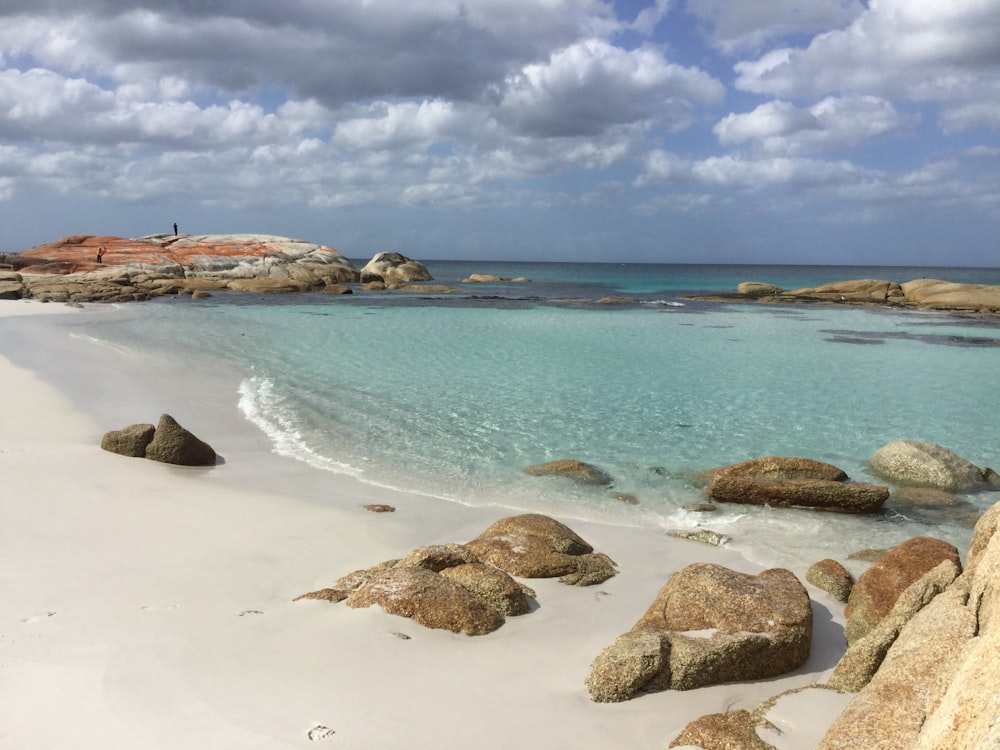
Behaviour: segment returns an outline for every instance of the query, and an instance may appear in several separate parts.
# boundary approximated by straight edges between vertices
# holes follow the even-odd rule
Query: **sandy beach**
[[[5,399],[0,431],[0,565],[4,593],[0,603],[0,748],[240,748],[435,748],[665,748],[687,723],[703,714],[755,706],[783,690],[825,681],[842,650],[843,608],[824,593],[807,585],[815,606],[812,656],[804,667],[780,679],[644,695],[622,704],[593,704],[583,683],[593,658],[640,617],[670,575],[691,562],[715,562],[749,573],[760,569],[730,551],[671,538],[661,531],[560,519],[619,565],[619,575],[596,587],[571,587],[552,580],[524,581],[537,592],[537,608],[486,636],[472,637],[426,628],[378,609],[353,609],[321,601],[291,601],[348,573],[428,544],[468,541],[497,519],[517,512],[497,507],[472,507],[368,485],[273,454],[264,437],[237,410],[237,383],[225,373],[189,373],[181,362],[164,368],[86,343],[49,322],[57,316],[90,316],[72,308],[29,302],[0,302],[0,385]],[[102,433],[136,422],[154,422],[164,411],[212,445],[224,460],[212,469],[182,468],[110,454],[99,449]],[[781,750],[811,749],[847,700],[843,696],[815,691],[781,701],[769,717],[780,730],[766,739]],[[362,506],[373,503],[393,505],[395,513],[371,513]]]

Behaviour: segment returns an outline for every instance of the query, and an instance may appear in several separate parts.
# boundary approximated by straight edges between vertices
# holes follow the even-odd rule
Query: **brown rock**
[[[476,561],[440,570],[441,575],[468,590],[495,610],[506,616],[515,616],[527,613],[530,609],[529,596],[534,597],[534,591],[519,584],[508,575],[489,565]]]
[[[859,279],[834,282],[816,287],[799,289],[786,292],[787,296],[819,299],[833,301],[871,302],[901,302],[904,298],[904,291],[897,282],[873,279]]]
[[[626,700],[638,690],[671,689],[684,690],[736,680],[762,679],[782,674],[800,666],[809,656],[812,633],[812,609],[807,591],[791,572],[780,569],[767,570],[756,576],[739,573],[714,564],[691,564],[672,576],[658,594],[655,601],[628,634],[633,637],[620,639],[598,656],[587,682],[593,700]],[[652,675],[650,665],[656,639],[637,637],[651,634],[668,642],[667,663]],[[631,663],[636,659],[642,660],[642,664]]]
[[[387,613],[407,617],[426,627],[471,635],[482,635],[498,629],[504,622],[504,616],[462,586],[425,568],[395,567],[374,576],[347,597],[346,604],[354,609],[379,604]]]
[[[478,562],[477,557],[469,550],[461,545],[452,543],[441,545],[433,545],[416,548],[396,563],[396,567],[418,567],[437,572],[455,566]]]
[[[189,466],[215,466],[217,457],[213,448],[182,427],[169,414],[162,414],[152,439],[146,448],[145,458],[166,463]]]
[[[777,481],[761,478],[751,478],[733,475],[719,474],[712,479],[705,496],[714,501],[788,508],[806,508],[816,510],[859,514],[877,512],[889,496],[888,487],[825,480],[791,479]]]
[[[511,575],[530,578],[538,578],[562,576],[561,581],[573,585],[591,585],[603,582],[616,574],[614,562],[606,555],[593,553],[593,548],[566,526],[546,516],[535,514],[525,514],[499,520],[486,529],[480,536],[464,545],[478,558],[493,565]]]
[[[134,424],[122,429],[105,433],[101,442],[101,448],[106,451],[130,457],[145,457],[147,447],[152,440],[156,429],[153,424]]]
[[[689,723],[679,735],[670,743],[669,747],[687,746],[695,746],[708,750],[774,750],[773,746],[761,740],[756,731],[758,722],[752,713],[745,710],[734,710],[704,716]]]
[[[395,512],[396,508],[394,506],[383,504],[367,504],[362,507],[371,512],[378,513],[390,513]]]
[[[563,476],[571,479],[579,484],[588,485],[609,485],[613,483],[611,477],[603,471],[593,465],[571,459],[561,459],[551,462],[529,466],[523,469],[524,473],[533,476]]]
[[[828,683],[835,689],[853,692],[859,691],[869,682],[880,666],[886,654],[902,630],[911,619],[936,596],[944,591],[960,574],[959,568],[950,560],[945,560],[904,590],[897,599],[890,613],[862,637],[852,643],[836,666]]]
[[[782,288],[773,284],[762,282],[746,281],[738,284],[737,293],[741,295],[754,296],[758,297],[763,296],[771,296],[783,293]]]
[[[844,566],[835,560],[827,558],[814,564],[806,571],[806,580],[818,588],[830,594],[840,602],[846,602],[854,583],[854,578]]]
[[[845,611],[846,622],[845,633],[849,644],[864,636],[890,612],[900,594],[908,587],[944,560],[951,560],[961,571],[961,563],[957,549],[951,544],[928,537],[917,537],[906,541],[891,550],[874,562],[870,568],[861,575],[852,590]]]
[[[592,699],[596,702],[624,702],[640,692],[656,692],[669,688],[669,667],[670,641],[666,632],[654,631],[622,634],[593,661],[586,684]]]
[[[707,472],[709,477],[722,475],[764,479],[773,481],[796,480],[811,480],[844,481],[849,477],[843,470],[831,464],[807,458],[795,457],[782,457],[768,456],[721,467]]]

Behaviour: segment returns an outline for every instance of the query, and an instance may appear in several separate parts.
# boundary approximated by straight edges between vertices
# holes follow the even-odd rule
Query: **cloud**
[[[976,106],[983,101],[998,101],[1000,91],[1000,5],[994,0],[954,0],[946,3],[933,0],[872,0],[868,9],[848,27],[818,34],[806,48],[782,48],[768,52],[757,59],[735,64],[737,89],[788,98],[815,97],[833,93],[864,93],[885,98],[903,98],[914,101],[934,101],[944,104],[942,122],[952,130],[983,124],[1000,127],[996,108]]]
[[[589,39],[554,52],[546,62],[527,65],[504,81],[499,104],[498,119],[512,125],[521,133],[545,136],[593,135],[610,126],[657,117],[671,128],[678,129],[687,125],[692,104],[719,101],[725,93],[722,84],[701,70],[669,63],[658,50],[648,47],[627,51],[600,40]]]
[[[725,147],[747,143],[766,154],[791,155],[834,149],[851,148],[866,140],[889,133],[911,123],[913,119],[901,116],[890,101],[871,96],[851,96],[847,97],[828,97],[806,109],[782,100],[768,102],[745,114],[729,114],[714,126],[713,131]]]
[[[813,33],[847,25],[865,9],[860,0],[812,0],[808,2],[795,0],[687,0],[687,10],[707,23],[711,29],[710,37],[716,47],[726,54],[757,50],[771,40],[792,33]]]

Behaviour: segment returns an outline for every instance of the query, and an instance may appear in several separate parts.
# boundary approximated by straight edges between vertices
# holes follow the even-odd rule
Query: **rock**
[[[630,493],[616,492],[612,492],[610,497],[624,504],[631,505],[635,505],[639,504],[638,498],[634,495]]]
[[[902,302],[905,297],[903,290],[898,282],[872,279],[862,279],[835,282],[817,287],[799,289],[785,292],[788,296],[804,298],[803,297],[833,301],[874,302],[886,303],[891,302]]]
[[[506,616],[515,616],[527,613],[530,609],[528,598],[536,596],[533,591],[519,584],[508,575],[494,567],[480,562],[476,561],[442,569],[440,573],[443,577],[456,583],[475,595],[489,606]]]
[[[761,740],[757,732],[758,721],[752,713],[741,709],[703,716],[689,723],[675,739],[670,743],[669,747],[687,746],[696,746],[705,750],[774,750],[773,746]]]
[[[762,282],[747,281],[739,284],[737,288],[737,293],[741,295],[754,296],[763,296],[780,294],[784,291],[782,288],[773,284]]]
[[[768,479],[719,474],[713,478],[706,492],[706,498],[720,502],[737,503],[789,508],[800,508],[847,513],[873,513],[879,511],[889,495],[888,487],[826,480],[792,479],[773,481]]]
[[[546,516],[537,514],[526,514],[498,520],[465,546],[480,559],[511,575],[529,578],[540,578],[562,576],[561,581],[573,585],[591,585],[603,582],[616,574],[614,562],[606,555],[593,552],[593,548],[566,526]]]
[[[1000,504],[995,504],[985,514],[976,528],[968,556],[968,564],[964,577],[952,585],[956,590],[956,603],[961,603],[961,595],[966,594],[964,606],[951,612],[942,612],[940,625],[953,631],[952,637],[962,644],[955,670],[950,680],[939,679],[933,684],[944,687],[943,692],[930,697],[928,701],[932,708],[912,746],[916,750],[944,750],[1000,747],[1000,693],[996,690],[1000,682],[1000,586],[1000,537],[996,533],[997,519],[1000,515]],[[961,636],[971,631],[974,635],[962,643]],[[967,618],[974,619],[974,624],[967,628]],[[919,644],[914,642],[914,648],[919,655]]]
[[[353,294],[353,290],[349,285],[338,283],[334,283],[325,285],[322,291],[327,294],[344,295]]]
[[[416,548],[396,563],[394,567],[418,567],[435,572],[439,572],[451,567],[477,562],[478,558],[468,549],[461,545],[452,543],[443,545],[433,545]]]
[[[673,575],[660,591],[652,605],[625,638],[619,639],[595,659],[587,685],[593,700],[626,700],[640,690],[689,689],[731,681],[761,679],[782,674],[800,666],[809,656],[812,633],[812,611],[807,591],[791,572],[781,569],[766,570],[756,576],[736,572],[717,565],[701,563],[690,565]],[[662,645],[659,651],[666,657],[657,673],[649,666],[657,638]]]
[[[405,283],[413,281],[429,281],[434,280],[425,266],[421,263],[394,252],[383,252],[375,255],[360,271],[360,279],[362,283],[381,281],[388,285],[395,283]]]
[[[20,299],[24,296],[25,290],[23,283],[19,280],[0,280],[0,300],[16,300]]]
[[[767,456],[709,470],[706,474],[710,479],[716,476],[735,476],[745,478],[754,478],[774,481],[797,480],[808,480],[845,481],[849,477],[844,471],[834,465],[808,458]]]
[[[814,564],[806,572],[806,580],[818,588],[830,594],[840,602],[847,602],[854,583],[854,578],[844,566],[835,560],[827,558]]]
[[[334,282],[356,282],[359,274],[348,260],[331,248],[300,240],[272,235],[248,234],[219,235],[153,235],[133,239],[109,236],[76,236],[37,246],[17,254],[26,263],[21,270],[25,273],[73,273],[89,271],[111,274],[122,271],[122,267],[163,273],[168,272],[176,276],[249,278],[266,276],[316,280],[319,287],[325,279]],[[96,264],[96,250],[102,246],[108,249],[102,264]]]
[[[669,667],[670,641],[665,633],[656,631],[622,634],[593,661],[586,685],[594,702],[622,702],[628,700],[641,691],[655,692],[669,688]]]
[[[693,503],[682,506],[683,510],[700,513],[713,512],[717,512],[718,507],[711,503],[703,502],[701,503]]]
[[[907,623],[936,596],[944,591],[960,574],[959,567],[950,560],[945,560],[905,589],[897,599],[888,615],[866,634],[853,642],[839,661],[829,680],[829,685],[836,689],[857,693],[869,682],[878,669],[889,649]]]
[[[858,579],[851,592],[845,611],[846,622],[845,633],[848,643],[852,644],[870,631],[890,612],[901,593],[912,584],[945,560],[950,560],[961,570],[961,563],[957,549],[951,544],[929,537],[915,537],[902,543],[877,559]]]
[[[495,275],[474,273],[463,279],[459,279],[459,283],[498,283],[505,280]]]
[[[134,424],[119,430],[106,432],[101,441],[101,448],[106,451],[130,457],[145,457],[147,447],[152,440],[156,429],[153,424]]]
[[[145,458],[166,463],[189,466],[215,466],[217,457],[213,448],[182,427],[169,414],[163,414],[160,418],[152,439],[146,447]]]
[[[430,570],[411,567],[395,567],[374,576],[347,597],[344,603],[353,608],[369,607],[373,604],[379,604],[387,613],[407,617],[426,627],[464,633],[468,635],[481,635],[494,631],[504,623],[504,616],[461,585]]]
[[[393,506],[385,504],[366,504],[362,507],[371,512],[378,513],[390,513],[395,512],[396,508]]]
[[[845,750],[856,748],[871,750],[911,750],[918,746],[918,738],[930,715],[935,712],[948,685],[953,682],[962,652],[976,636],[976,619],[966,604],[968,594],[953,586],[936,597],[907,623],[889,650],[873,678],[832,724],[816,750]],[[986,746],[978,744],[949,744],[937,746],[944,750],[970,750]],[[988,721],[996,721],[996,682],[985,689],[993,695],[985,704],[993,703],[993,713]],[[952,731],[962,731],[953,724]],[[980,696],[978,706],[984,705]]]
[[[994,311],[1000,309],[1000,287],[974,284],[955,283],[933,279],[920,279],[901,284],[902,291],[907,301],[922,308],[935,309],[942,309]]]
[[[669,530],[667,534],[673,537],[705,544],[712,546],[721,546],[730,541],[731,537],[708,529],[697,529],[693,530]]]
[[[878,449],[870,460],[870,469],[877,476],[897,484],[930,487],[952,492],[964,492],[988,489],[989,485],[982,470],[968,461],[947,449],[931,443],[909,440],[897,440]]]
[[[495,567],[485,564],[468,548],[458,543],[418,547],[402,558],[384,561],[366,569],[357,570],[342,577],[331,587],[301,595],[295,599],[320,599],[333,602],[345,601],[350,607],[365,607],[379,603],[387,613],[408,617],[427,627],[443,629],[475,635],[491,632],[502,625],[506,617],[527,613],[530,609],[529,597],[534,597],[534,592]]]
[[[571,459],[562,459],[546,463],[529,466],[523,469],[524,473],[533,476],[563,476],[571,479],[579,484],[588,485],[609,485],[614,482],[609,475],[600,469],[590,464]]]

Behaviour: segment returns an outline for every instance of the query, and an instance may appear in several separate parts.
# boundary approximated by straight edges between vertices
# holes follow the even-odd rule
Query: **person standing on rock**
[[[103,261],[103,257],[106,253],[106,250],[104,246],[101,246],[97,253],[97,263],[102,265]]]
[[[173,225],[174,235],[177,236],[178,232],[178,226],[176,222]]]

